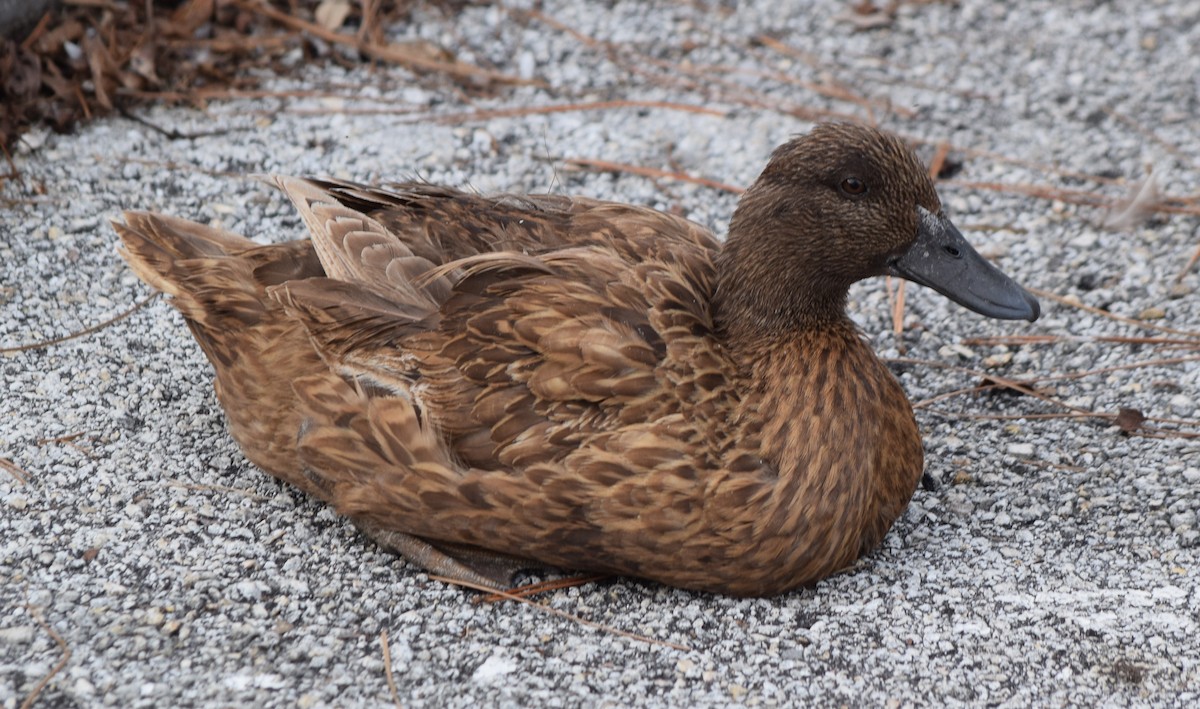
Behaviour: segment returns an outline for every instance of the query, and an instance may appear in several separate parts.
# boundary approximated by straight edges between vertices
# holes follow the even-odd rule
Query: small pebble
[[[1034,453],[1034,448],[1033,444],[1027,443],[1013,443],[1008,445],[1007,449],[1009,454],[1018,457],[1031,457]]]

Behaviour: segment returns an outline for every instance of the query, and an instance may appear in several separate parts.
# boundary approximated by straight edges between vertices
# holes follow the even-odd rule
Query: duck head
[[[992,318],[1035,320],[1039,314],[1038,300],[976,252],[945,215],[930,176],[911,150],[897,137],[869,127],[847,124],[822,124],[776,149],[764,171],[742,198],[732,220],[726,244],[718,260],[717,319],[725,333],[748,335],[807,328],[843,318],[848,287],[857,280],[880,275],[898,276],[929,287],[969,309]]]

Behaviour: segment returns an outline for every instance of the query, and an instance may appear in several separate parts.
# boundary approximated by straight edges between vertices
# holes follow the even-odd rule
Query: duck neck
[[[850,281],[841,274],[841,264],[836,257],[820,252],[820,244],[808,248],[787,237],[784,228],[767,219],[745,219],[742,204],[735,214],[726,242],[716,262],[717,289],[714,295],[714,315],[718,328],[728,343],[788,339],[796,334],[840,327],[849,322],[844,313]],[[780,248],[780,242],[788,243],[788,247]]]

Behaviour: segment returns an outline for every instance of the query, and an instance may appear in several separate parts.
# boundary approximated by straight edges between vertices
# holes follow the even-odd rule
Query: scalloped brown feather
[[[644,208],[566,197],[484,197],[416,183],[379,189],[343,182],[278,178],[310,228],[311,240],[266,247],[204,226],[157,215],[131,213],[118,226],[127,260],[144,281],[170,294],[217,371],[217,391],[233,435],[251,460],[268,472],[329,502],[383,544],[441,572],[500,585],[520,565],[551,565],[639,576],[682,587],[742,595],[778,594],[845,568],[878,543],[907,503],[922,470],[922,447],[910,407],[898,384],[844,316],[736,339],[718,316],[718,242],[707,230],[687,220]]]

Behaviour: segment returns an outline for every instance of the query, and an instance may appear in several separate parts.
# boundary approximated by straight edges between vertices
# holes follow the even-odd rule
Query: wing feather
[[[298,384],[297,394],[311,423],[300,438],[302,456],[321,486],[335,489],[339,507],[377,527],[520,553],[518,540],[539,539],[541,558],[555,558],[549,549],[568,543],[601,556],[615,544],[661,544],[661,535],[685,537],[694,522],[699,470],[713,468],[727,437],[712,414],[734,373],[728,356],[714,348],[711,303],[717,245],[710,233],[688,221],[646,209],[564,198],[492,199],[407,185],[380,193],[331,182],[288,184],[306,217],[328,278],[286,283],[269,291],[304,326],[318,351],[342,377],[339,387],[326,380]],[[649,526],[636,520],[651,497],[665,507]],[[512,533],[497,527],[496,507],[502,505]],[[600,529],[631,538],[601,540]]]

